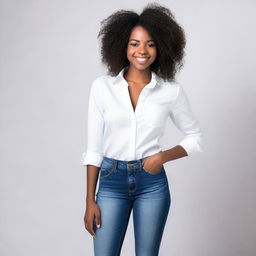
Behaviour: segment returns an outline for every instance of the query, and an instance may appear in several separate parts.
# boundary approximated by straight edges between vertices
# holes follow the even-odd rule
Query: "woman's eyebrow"
[[[140,40],[134,39],[130,39],[131,42],[132,40],[135,41],[140,42]],[[152,40],[147,40],[147,42],[153,41],[155,40],[150,39]]]

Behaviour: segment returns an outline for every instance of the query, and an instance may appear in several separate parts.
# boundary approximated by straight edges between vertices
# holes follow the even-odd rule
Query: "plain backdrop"
[[[0,47],[0,170],[0,256],[72,256],[93,255],[92,237],[84,228],[83,219],[85,207],[86,169],[80,165],[81,154],[86,149],[88,93],[93,80],[107,71],[100,60],[100,43],[97,36],[100,26],[100,21],[119,9],[129,9],[140,13],[148,1],[134,1],[30,0],[1,0],[0,17],[1,38]],[[187,93],[193,111],[199,120],[204,136],[205,151],[190,158],[178,159],[165,164],[171,192],[171,206],[160,250],[160,256],[254,256],[256,252],[255,194],[256,190],[255,109],[256,88],[255,83],[256,51],[255,21],[255,1],[243,0],[207,0],[167,0],[158,2],[169,8],[185,31],[187,39],[185,62],[183,69],[177,74],[177,81],[181,83]],[[163,139],[163,149],[171,148],[184,136],[170,121]],[[122,250],[122,256],[134,255],[133,221],[131,216]]]

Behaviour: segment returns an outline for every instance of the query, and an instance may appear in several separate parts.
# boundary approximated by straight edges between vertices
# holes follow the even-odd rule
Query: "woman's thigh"
[[[144,186],[144,188],[134,202],[133,209],[133,217],[135,240],[135,244],[136,256],[156,256],[158,255],[161,242],[165,226],[171,203],[171,199],[168,182],[166,176],[165,172],[161,173],[163,174],[159,174],[160,178],[158,180],[157,176],[152,175],[152,176],[144,174],[144,180],[151,186]]]
[[[100,209],[101,215],[101,228],[95,228],[96,233],[96,237],[93,238],[95,256],[119,256],[128,224],[131,211],[131,203],[129,200],[116,197],[108,197],[107,195],[103,196],[98,194],[96,201]]]

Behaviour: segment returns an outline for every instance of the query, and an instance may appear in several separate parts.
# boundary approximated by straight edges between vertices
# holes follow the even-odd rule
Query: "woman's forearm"
[[[95,200],[95,192],[97,184],[99,172],[100,168],[93,165],[87,165],[87,187],[86,202],[96,201]]]
[[[160,152],[161,156],[162,162],[165,163],[169,161],[173,160],[187,156],[188,156],[187,152],[185,150],[182,146],[178,145],[174,147],[167,150],[163,151]]]

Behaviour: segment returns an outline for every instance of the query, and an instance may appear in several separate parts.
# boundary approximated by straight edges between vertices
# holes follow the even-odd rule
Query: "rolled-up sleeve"
[[[87,147],[86,151],[82,153],[81,164],[84,166],[89,165],[94,165],[100,168],[103,157],[102,147],[103,143],[103,133],[104,127],[103,110],[99,85],[99,79],[95,79],[92,84],[89,95],[88,111],[87,134]]]
[[[170,116],[173,122],[176,126],[185,136],[178,144],[183,147],[189,156],[193,155],[196,153],[203,152],[203,137],[202,132],[197,119],[194,115],[191,109],[190,103],[184,90],[180,84],[178,84],[178,91],[177,96],[175,100],[171,106]]]

